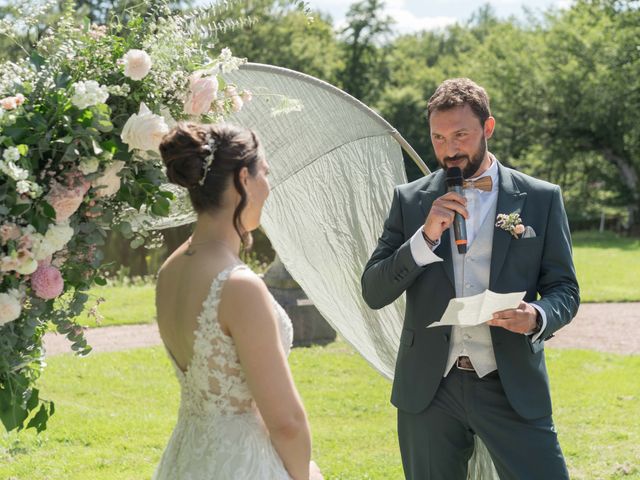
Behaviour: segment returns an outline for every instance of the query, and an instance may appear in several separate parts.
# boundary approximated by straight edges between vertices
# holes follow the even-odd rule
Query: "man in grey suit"
[[[573,265],[570,233],[559,187],[506,168],[486,148],[495,126],[485,90],[467,78],[443,81],[429,101],[428,115],[432,144],[441,169],[417,181],[396,187],[389,215],[377,246],[365,268],[362,278],[363,298],[372,309],[383,308],[406,291],[406,308],[391,399],[398,410],[398,432],[405,477],[414,480],[465,480],[476,433],[487,447],[501,479],[566,480],[568,474],[553,424],[549,385],[544,356],[544,341],[573,319],[579,306],[579,290]],[[527,291],[518,308],[496,312],[488,322],[474,327],[425,327],[441,319],[450,299],[478,294],[488,289],[500,293]],[[466,218],[468,252],[459,254],[451,227],[456,212]],[[445,190],[446,170],[459,166],[465,179],[464,195]],[[495,226],[499,214],[511,215],[511,225]]]

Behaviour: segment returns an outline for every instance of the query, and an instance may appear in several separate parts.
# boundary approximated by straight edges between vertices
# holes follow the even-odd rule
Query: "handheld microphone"
[[[455,242],[459,253],[464,255],[467,251],[467,241],[466,222],[464,217],[456,211],[453,225],[454,229]],[[463,196],[463,177],[461,169],[458,167],[451,167],[447,169],[446,178],[447,191],[453,191]]]

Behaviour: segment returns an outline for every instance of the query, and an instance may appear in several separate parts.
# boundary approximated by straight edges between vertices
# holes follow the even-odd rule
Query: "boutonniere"
[[[525,232],[525,228],[520,217],[519,213],[515,212],[508,214],[497,214],[495,226],[500,228],[506,231],[516,238],[517,238]]]

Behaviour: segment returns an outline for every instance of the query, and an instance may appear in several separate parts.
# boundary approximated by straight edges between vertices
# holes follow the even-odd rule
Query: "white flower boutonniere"
[[[515,212],[508,214],[497,214],[495,226],[500,228],[508,232],[516,238],[517,238],[525,232],[525,228],[520,217],[519,213]]]

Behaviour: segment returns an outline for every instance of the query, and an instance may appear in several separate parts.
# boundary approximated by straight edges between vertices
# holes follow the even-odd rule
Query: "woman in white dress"
[[[156,293],[157,319],[161,336],[175,369],[181,388],[181,400],[177,423],[154,476],[158,480],[315,480],[323,478],[316,465],[310,461],[311,439],[305,411],[293,381],[287,361],[293,334],[290,319],[270,294],[263,281],[239,260],[240,249],[251,245],[251,231],[259,226],[261,210],[269,193],[268,165],[258,139],[252,131],[228,125],[200,125],[182,122],[164,137],[160,150],[170,181],[187,188],[198,219],[192,236],[172,254],[159,270]]]

